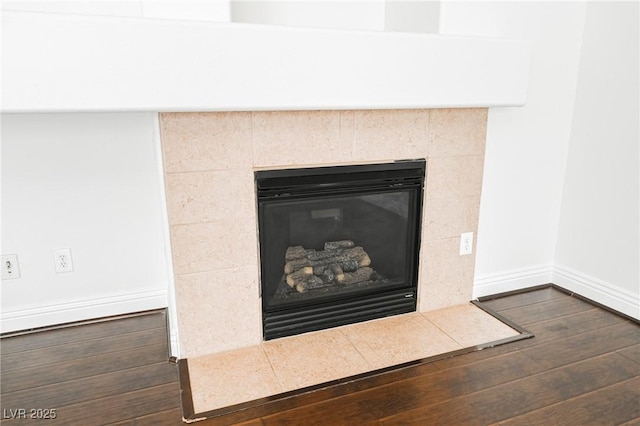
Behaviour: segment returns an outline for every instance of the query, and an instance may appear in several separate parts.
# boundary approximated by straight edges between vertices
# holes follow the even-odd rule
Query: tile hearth
[[[187,359],[188,365],[192,400],[195,413],[203,413],[286,392],[300,389],[412,361],[516,336],[521,334],[471,303],[423,313],[413,313],[401,315],[268,341],[241,349]]]

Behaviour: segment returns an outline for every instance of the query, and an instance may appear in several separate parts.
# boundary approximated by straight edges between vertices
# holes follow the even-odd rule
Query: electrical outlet
[[[2,255],[1,261],[2,263],[2,275],[1,277],[3,280],[20,278],[20,272],[18,260],[16,254],[9,254],[7,255]]]
[[[459,254],[462,256],[463,255],[468,255],[472,253],[473,251],[473,232],[466,232],[468,233],[463,233],[461,234],[460,245],[460,250]]]
[[[53,253],[55,268],[56,273],[64,273],[73,271],[73,266],[70,248],[54,249]]]

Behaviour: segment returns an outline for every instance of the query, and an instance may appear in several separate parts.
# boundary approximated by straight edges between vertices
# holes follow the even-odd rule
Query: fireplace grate
[[[266,340],[308,332],[400,314],[416,311],[416,299],[414,291],[401,290],[387,293],[367,296],[351,300],[336,301],[315,306],[276,312],[266,313],[263,318],[264,336]]]

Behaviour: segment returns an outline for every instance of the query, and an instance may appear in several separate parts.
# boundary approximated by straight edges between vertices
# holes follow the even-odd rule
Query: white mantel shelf
[[[218,24],[184,21],[7,12],[2,15],[2,112],[143,111],[196,111],[297,110],[520,106],[526,102],[531,46],[527,41],[401,33],[327,30],[239,24]]]

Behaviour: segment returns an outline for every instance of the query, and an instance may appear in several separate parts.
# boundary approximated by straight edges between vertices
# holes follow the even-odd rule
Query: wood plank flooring
[[[416,363],[380,374],[278,399],[271,399],[224,416],[198,421],[198,425],[394,425],[400,424],[469,425],[597,425],[640,424],[640,328],[638,324],[557,289],[549,287],[483,301],[484,305],[531,331],[536,337],[467,354]],[[92,324],[3,338],[0,342],[1,366],[1,403],[3,424],[128,425],[182,425],[177,365],[168,362],[165,312],[159,312]],[[38,409],[56,408],[56,419],[46,421],[14,418],[17,409]]]
[[[94,425],[116,423],[124,420],[126,424],[159,424],[168,419],[170,424],[181,424],[181,415],[177,366],[169,361],[165,310],[161,310],[71,327],[65,327],[6,337],[0,339],[0,405],[3,425],[35,424]],[[155,422],[156,416],[160,416],[161,422]]]

